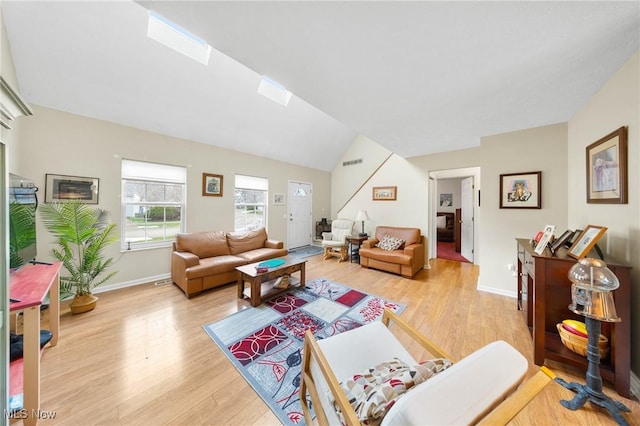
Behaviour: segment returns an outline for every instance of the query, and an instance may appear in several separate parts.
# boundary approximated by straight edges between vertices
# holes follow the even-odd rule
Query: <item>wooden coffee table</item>
[[[288,289],[273,288],[276,279],[285,275],[291,275],[290,286],[296,286],[305,287],[305,268],[306,260],[294,258],[287,256],[284,257],[285,263],[276,267],[270,268],[265,272],[257,272],[256,267],[263,261],[237,267],[238,275],[237,288],[238,286],[238,298],[243,299],[246,295],[250,300],[251,306],[255,307],[261,304],[263,299],[283,292]],[[292,276],[294,272],[299,272],[299,278]],[[245,289],[245,281],[250,283],[249,288]]]

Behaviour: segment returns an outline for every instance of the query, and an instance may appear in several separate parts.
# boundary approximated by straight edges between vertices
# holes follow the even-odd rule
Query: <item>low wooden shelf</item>
[[[531,331],[534,344],[534,364],[542,366],[546,359],[568,364],[586,371],[588,363],[586,358],[571,351],[562,344],[555,325],[565,319],[575,319],[584,322],[584,317],[576,314],[568,309],[571,299],[571,282],[568,277],[568,271],[578,261],[567,255],[565,249],[561,249],[553,256],[547,248],[541,255],[536,254],[528,239],[517,239],[518,271],[518,289],[517,308],[523,312],[523,318]],[[615,389],[623,397],[630,398],[630,362],[631,296],[630,266],[606,264],[617,277],[621,286],[613,292],[617,312],[622,321],[618,323],[602,322],[602,332],[610,341],[610,354],[601,360],[600,371],[602,378],[612,383]]]

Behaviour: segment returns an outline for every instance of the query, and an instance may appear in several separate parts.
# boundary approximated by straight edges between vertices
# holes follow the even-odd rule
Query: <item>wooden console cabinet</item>
[[[577,315],[568,309],[571,299],[571,282],[568,278],[568,271],[576,263],[575,259],[568,256],[565,249],[560,249],[553,257],[547,248],[542,255],[536,254],[528,239],[517,239],[518,271],[518,287],[517,308],[522,311],[525,322],[531,330],[534,343],[534,363],[540,366],[544,364],[545,359],[556,361],[577,367],[586,371],[588,363],[586,358],[571,351],[562,344],[555,325],[565,319],[576,319],[584,322],[584,317]],[[630,398],[630,344],[631,296],[630,267],[626,266],[606,264],[619,279],[620,287],[613,292],[617,312],[622,321],[618,323],[602,322],[602,333],[610,340],[610,351],[608,356],[601,360],[600,371],[602,378],[612,383],[619,395]]]

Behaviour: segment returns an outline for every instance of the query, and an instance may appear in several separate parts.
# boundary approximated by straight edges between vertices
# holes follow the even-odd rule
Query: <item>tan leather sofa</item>
[[[361,266],[367,268],[373,268],[393,273],[400,274],[405,277],[411,278],[420,270],[424,268],[426,251],[425,244],[425,238],[422,236],[419,228],[410,228],[383,226],[377,226],[374,238],[364,241],[359,251]],[[376,246],[385,235],[404,240],[404,243],[397,250],[386,250]]]
[[[236,267],[247,264],[284,256],[288,254],[281,241],[268,240],[265,228],[244,232],[232,232],[218,231],[178,234],[173,244],[171,271],[172,280],[185,294],[189,298],[205,290],[236,281],[237,277]]]

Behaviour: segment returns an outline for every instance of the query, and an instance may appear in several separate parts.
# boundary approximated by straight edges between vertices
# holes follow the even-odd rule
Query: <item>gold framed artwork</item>
[[[202,194],[204,196],[216,196],[223,197],[223,175],[206,173],[203,173]]]
[[[582,232],[567,252],[568,255],[576,259],[580,259],[586,256],[604,234],[608,228],[602,226],[588,225]]]
[[[587,193],[587,203],[598,204],[627,204],[628,190],[627,153],[627,127],[621,127],[586,147]]]
[[[397,198],[397,186],[386,186],[384,187],[373,187],[373,200],[380,201],[395,201]]]

